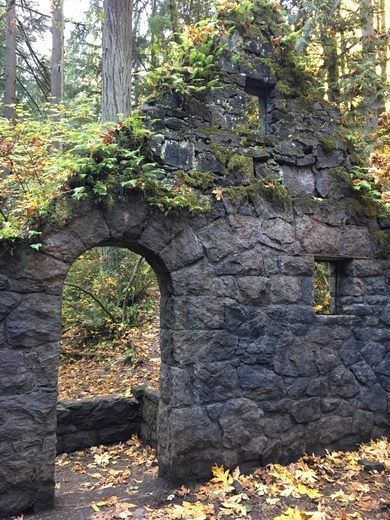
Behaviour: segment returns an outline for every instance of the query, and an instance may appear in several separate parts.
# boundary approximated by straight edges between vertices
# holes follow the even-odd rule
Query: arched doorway
[[[1,474],[4,491],[0,503],[1,514],[16,513],[32,509],[36,511],[53,505],[55,485],[54,468],[56,447],[57,374],[60,351],[62,292],[68,271],[78,257],[94,247],[123,247],[143,256],[152,267],[158,278],[161,295],[161,358],[160,399],[158,425],[158,459],[161,474],[180,479],[194,477],[208,471],[215,452],[207,452],[205,460],[200,449],[209,442],[208,429],[211,422],[206,413],[199,405],[190,358],[199,345],[198,336],[186,333],[191,328],[201,324],[205,311],[195,305],[193,272],[204,259],[204,251],[193,229],[190,217],[166,215],[147,206],[140,195],[131,194],[123,202],[110,209],[99,208],[93,201],[71,201],[60,207],[62,221],[42,234],[42,248],[38,252],[25,245],[9,250],[5,248],[1,251],[0,264],[3,313],[0,328],[0,345],[5,355],[9,387],[3,377],[3,408],[10,420],[3,424],[2,431],[3,446],[7,457],[3,459]],[[210,434],[219,433],[215,427]]]
[[[128,398],[131,394],[131,388],[145,384],[152,388],[158,389],[160,363],[159,340],[160,321],[159,317],[160,293],[155,273],[143,257],[123,248],[98,247],[90,250],[79,257],[71,266],[64,284],[62,311],[61,361],[59,367],[59,400],[89,399],[100,396],[115,395]]]

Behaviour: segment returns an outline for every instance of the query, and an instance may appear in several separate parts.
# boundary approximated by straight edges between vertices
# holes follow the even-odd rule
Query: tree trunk
[[[157,66],[156,46],[156,38],[155,29],[153,25],[151,28],[151,54],[150,59],[151,63],[151,67],[154,68]],[[157,0],[152,0],[151,3],[151,18],[155,18],[157,10]]]
[[[124,294],[124,298],[122,308],[122,323],[125,324],[128,318],[128,306],[130,295],[130,291],[135,281],[138,274],[140,268],[144,260],[144,257],[139,257],[136,262],[134,267],[133,272],[123,292]]]
[[[331,33],[329,27],[324,27],[321,31],[321,42],[324,54],[324,65],[326,72],[327,88],[328,97],[329,101],[336,103],[338,106],[340,103],[339,70],[339,59],[336,35]]]
[[[170,0],[170,14],[172,29],[174,40],[178,43],[180,43],[179,28],[179,19],[178,8],[176,0]]]
[[[119,116],[127,117],[131,111],[132,50],[132,22],[133,0],[104,0],[103,46],[103,81],[102,104],[102,121],[117,121]]]
[[[16,28],[17,24],[16,15],[16,0],[7,0],[6,9],[6,32],[5,55],[5,77],[4,104],[3,113],[5,117],[11,120],[15,117],[15,109],[12,105],[16,103]]]
[[[388,79],[388,72],[387,74],[388,66],[388,41],[386,17],[386,0],[380,0],[379,11],[378,29],[381,36],[381,44],[379,50],[379,58],[381,81],[381,85],[386,86]],[[386,110],[386,96],[382,93],[380,97],[379,104],[379,114],[383,114]]]
[[[64,92],[64,25],[63,4],[63,0],[54,0],[52,4],[52,55],[51,78],[51,95],[53,104],[57,104],[63,102]]]
[[[377,129],[378,121],[378,93],[377,84],[374,80],[376,73],[376,62],[375,41],[374,18],[372,0],[360,0],[362,40],[362,52],[366,67],[369,73],[363,87],[363,100],[362,105],[365,130],[368,135]]]

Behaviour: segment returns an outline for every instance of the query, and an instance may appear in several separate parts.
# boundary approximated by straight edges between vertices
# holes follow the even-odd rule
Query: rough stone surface
[[[107,397],[94,399],[59,402],[57,409],[57,454],[68,453],[102,444],[109,444],[128,440],[132,434],[140,434],[142,425],[142,406],[137,400],[129,398]]]
[[[285,96],[260,56],[274,57],[269,44],[255,38],[251,42],[234,32],[227,48],[244,51],[246,60],[233,61],[227,50],[222,59],[223,81],[220,88],[181,98],[179,94],[169,94],[143,108],[151,121],[157,121],[159,136],[151,143],[152,161],[167,167],[168,175],[194,173],[193,167],[208,169],[223,189],[223,200],[214,200],[211,212],[202,215],[161,211],[147,205],[141,193],[132,190],[108,209],[92,201],[73,202],[71,217],[57,229],[46,225],[41,238],[44,247],[38,253],[25,245],[0,244],[0,516],[51,506],[53,501],[56,446],[56,384],[59,349],[62,287],[70,265],[82,252],[99,245],[127,247],[145,256],[156,272],[161,288],[161,352],[162,362],[157,437],[154,433],[155,408],[147,397],[145,436],[157,444],[161,474],[181,481],[208,477],[211,465],[265,464],[271,461],[289,462],[304,452],[353,447],[357,442],[389,433],[390,279],[390,227],[373,215],[346,184],[345,169],[349,163],[347,148],[341,139],[324,149],[323,142],[339,134],[333,107],[324,102],[301,105],[300,97]],[[312,303],[314,259],[342,259],[345,267],[339,282],[339,314],[326,317],[314,313]],[[251,96],[245,92],[245,74],[265,84],[270,92],[268,136],[259,131],[240,134],[238,128],[249,124],[245,108]],[[287,189],[272,190],[276,178],[283,178]],[[256,192],[257,183],[266,182]]]

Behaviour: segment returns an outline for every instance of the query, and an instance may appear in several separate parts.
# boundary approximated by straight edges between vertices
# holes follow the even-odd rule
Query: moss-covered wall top
[[[148,202],[165,210],[218,211],[225,205],[264,201],[272,202],[282,212],[294,204],[305,204],[314,213],[330,212],[338,205],[345,207],[350,217],[375,227],[379,219],[378,236],[383,243],[387,242],[386,218],[374,202],[354,189],[353,168],[360,161],[347,139],[336,108],[322,99],[322,93],[315,81],[303,69],[294,50],[294,42],[287,36],[281,13],[265,0],[255,0],[244,12],[233,8],[220,11],[210,30],[214,37],[205,41],[214,59],[206,76],[194,81],[194,69],[200,68],[198,62],[189,67],[196,44],[187,42],[185,63],[169,83],[155,77],[154,90],[140,110],[144,125],[151,133],[138,139],[130,127],[115,132],[115,139],[124,147],[138,147],[147,166],[146,171],[134,171],[129,181],[123,183],[127,189],[142,189]],[[192,87],[187,92],[180,88],[176,76]],[[71,185],[74,189],[86,183],[75,176]],[[91,186],[100,179],[94,175],[90,175]],[[202,26],[194,39],[202,37]]]

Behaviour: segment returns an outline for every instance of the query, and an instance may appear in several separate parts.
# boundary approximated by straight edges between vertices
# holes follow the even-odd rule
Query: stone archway
[[[172,272],[201,260],[204,254],[188,220],[171,216],[167,217],[150,209],[139,196],[134,196],[109,211],[102,211],[92,203],[74,203],[72,218],[59,230],[48,230],[43,236],[44,247],[38,253],[27,247],[3,251],[0,260],[0,287],[1,293],[0,316],[0,347],[2,351],[1,390],[2,410],[1,414],[2,462],[0,485],[0,512],[24,511],[31,507],[37,510],[52,505],[54,496],[54,463],[56,451],[56,385],[61,323],[62,288],[68,269],[79,255],[95,246],[121,246],[143,255],[156,272],[161,291],[161,349],[162,363],[160,393],[161,398],[158,441],[158,454],[161,473],[174,477],[182,477],[184,471],[189,476],[198,477],[201,471],[199,467],[182,468],[174,461],[179,455],[179,446],[183,444],[188,452],[198,444],[193,429],[179,428],[178,418],[180,406],[186,405],[185,388],[188,382],[188,372],[179,368],[172,349],[172,330],[176,327],[185,327],[189,304],[184,294],[184,288],[176,289],[171,276]]]

